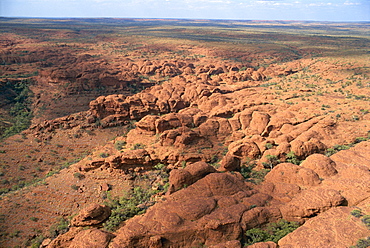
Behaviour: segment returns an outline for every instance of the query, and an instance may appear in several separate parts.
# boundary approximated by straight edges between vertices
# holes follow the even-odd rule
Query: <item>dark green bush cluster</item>
[[[256,165],[255,161],[248,161],[242,165],[241,168],[240,172],[242,175],[246,180],[254,183],[257,184],[261,183],[266,175],[270,170],[269,169],[255,170],[253,169],[257,166]]]
[[[139,207],[139,204],[143,206],[150,202],[152,194],[157,193],[151,190],[145,190],[140,187],[136,187],[126,196],[122,197],[118,199],[110,199],[105,204],[111,208],[111,215],[107,221],[103,224],[104,228],[108,231],[113,231],[124,221],[136,215],[142,214],[146,211],[146,207]]]
[[[368,229],[370,229],[370,215],[366,215],[362,217],[361,221],[365,224]]]
[[[286,156],[286,162],[298,165],[300,165],[302,161],[298,159],[293,151],[291,151],[287,153]]]
[[[362,210],[356,209],[355,209],[351,211],[351,215],[353,215],[355,217],[359,218],[363,216],[363,215],[361,211]]]
[[[276,243],[282,238],[288,234],[292,232],[299,227],[299,224],[295,222],[289,222],[283,219],[276,223],[270,223],[266,226],[267,227],[262,229],[260,228],[254,228],[246,231],[245,236],[245,245],[251,245],[255,243],[271,241]]]
[[[360,209],[355,209],[351,211],[351,215],[357,218],[361,218],[361,220],[369,230],[370,228],[370,215],[364,215]],[[367,239],[362,239],[358,240],[356,245],[354,246],[349,247],[351,248],[365,248],[370,247],[370,237],[365,238]]]
[[[351,248],[366,248],[370,247],[370,237],[365,238],[367,239],[362,239],[358,240],[356,245],[354,246],[349,247]]]
[[[55,238],[59,235],[66,233],[69,229],[69,221],[67,219],[61,218],[60,218],[58,222],[52,225],[49,229],[49,234],[51,238]]]
[[[117,141],[117,143],[116,141],[114,145],[115,147],[118,151],[119,151],[123,149],[126,144],[126,142],[124,141]]]
[[[269,162],[264,162],[261,164],[265,167],[264,168],[268,169],[272,169],[273,168],[280,163],[281,163],[281,162],[277,156],[275,155],[266,155],[266,157],[268,161]]]
[[[325,155],[329,157],[330,156],[342,150],[346,150],[352,147],[354,145],[336,145],[332,148],[327,149]]]
[[[30,243],[30,245],[26,247],[33,248],[39,248],[43,241],[45,237],[42,235],[40,235],[33,238],[33,239],[29,241]]]
[[[143,175],[137,174],[132,174],[135,178],[134,186],[133,190],[124,196],[117,198],[112,199],[108,193],[108,201],[104,204],[111,208],[111,215],[107,221],[103,224],[104,228],[108,231],[113,231],[124,221],[137,215],[141,214],[145,212],[147,208],[154,204],[153,195],[159,193],[164,193],[167,191],[169,184],[169,172],[166,165],[160,163],[154,166],[154,170],[152,170]],[[142,185],[148,185],[147,187],[143,187]],[[154,187],[155,190],[151,189]],[[158,177],[160,179],[158,182]]]
[[[26,129],[30,126],[32,117],[33,117],[31,109],[29,107],[31,104],[30,97],[32,96],[32,92],[29,90],[29,86],[27,81],[23,82],[20,82],[13,85],[8,84],[8,86],[12,88],[17,94],[17,95],[14,99],[15,104],[13,106],[10,110],[9,113],[12,118],[11,122],[15,124],[7,128],[6,128],[4,132],[0,138],[1,139],[8,137],[21,132]]]
[[[336,145],[332,148],[327,149],[325,155],[329,157],[330,156],[342,150],[346,150],[349,149],[359,143],[363,141],[365,141],[370,140],[370,132],[369,132],[367,137],[357,137],[354,142],[346,145]]]
[[[144,149],[145,147],[145,145],[141,143],[135,143],[133,147],[132,146],[132,150]]]

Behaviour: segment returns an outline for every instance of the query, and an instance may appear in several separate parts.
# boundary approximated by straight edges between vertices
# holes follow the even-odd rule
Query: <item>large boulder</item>
[[[108,247],[108,245],[110,241],[114,236],[113,234],[97,229],[88,229],[80,232],[75,236],[68,248],[104,248]]]
[[[95,225],[101,223],[105,220],[110,216],[111,212],[110,208],[107,206],[96,204],[91,204],[84,209],[76,216],[71,220],[71,225],[76,226],[88,226]]]
[[[209,174],[212,173],[216,172],[216,169],[210,165],[204,162],[200,161],[198,162],[189,164],[185,169],[175,169],[170,172],[169,181],[170,186],[168,192],[171,193],[183,188],[189,186],[200,179]]]
[[[288,203],[280,207],[283,218],[289,221],[295,221],[302,222],[332,208],[346,203],[346,199],[337,191],[332,189],[315,188],[313,189],[303,191],[295,197]]]
[[[222,171],[235,171],[240,170],[241,161],[240,158],[237,157],[230,154],[227,154],[227,155],[223,157],[219,170]]]
[[[313,170],[289,163],[281,163],[272,169],[265,177],[265,181],[275,183],[281,183],[279,182],[287,183],[296,184],[300,186],[313,186],[318,185],[322,182],[319,177]]]
[[[301,166],[305,168],[308,168],[312,170],[317,173],[319,177],[324,179],[332,176],[337,174],[336,166],[335,162],[328,157],[324,155],[320,154],[313,154],[306,158],[306,160],[302,162]]]

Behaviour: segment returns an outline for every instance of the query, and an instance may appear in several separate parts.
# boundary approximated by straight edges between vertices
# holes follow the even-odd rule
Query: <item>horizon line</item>
[[[16,16],[0,16],[0,19],[47,19],[51,20],[53,19],[57,20],[66,19],[107,19],[130,20],[180,20],[203,21],[233,21],[256,22],[305,22],[328,23],[370,23],[369,20],[358,21],[360,20],[352,21],[328,21],[306,20],[292,20],[274,19],[270,20],[266,19],[233,19],[211,18],[180,18],[170,17],[166,18],[166,17],[162,18],[156,17],[36,17]]]

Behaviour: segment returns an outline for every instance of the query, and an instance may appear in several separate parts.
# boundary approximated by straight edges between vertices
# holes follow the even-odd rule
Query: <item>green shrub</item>
[[[246,180],[251,182],[257,184],[261,183],[266,175],[270,170],[266,169],[259,170],[255,170],[253,169],[257,166],[256,165],[255,161],[253,161],[249,160],[241,166],[240,174],[241,172],[241,174]]]
[[[346,150],[353,146],[352,144],[348,145],[336,145],[332,148],[327,149],[325,155],[329,157],[330,156],[342,150]]]
[[[103,152],[98,155],[102,158],[106,158],[109,157],[109,154]]]
[[[365,215],[365,217],[364,215],[362,219],[361,219],[364,224],[365,224],[368,229],[370,229],[370,215]]]
[[[268,232],[258,228],[254,228],[249,230],[245,233],[247,240],[246,246],[248,245],[252,245],[252,244],[260,242],[268,241],[270,235],[267,233]]]
[[[362,239],[358,240],[356,245],[354,246],[350,246],[350,248],[366,248],[370,247],[370,237],[365,238],[367,239]]]
[[[298,159],[293,151],[291,151],[287,153],[286,156],[286,162],[298,165],[300,165],[302,161]]]
[[[268,161],[269,162],[264,162],[262,163],[264,167],[264,168],[268,169],[272,169],[273,168],[278,164],[281,162],[276,155],[266,155],[266,157]]]
[[[52,225],[49,229],[49,234],[51,238],[55,238],[59,235],[66,233],[69,229],[69,221],[63,218],[60,218],[58,222]]]
[[[270,149],[273,148],[273,144],[269,143],[266,143],[265,146],[266,149]]]
[[[276,223],[270,223],[265,227],[267,228],[254,228],[246,231],[245,235],[245,239],[246,241],[245,245],[251,245],[255,243],[271,241],[276,243],[282,238],[288,234],[292,232],[299,227],[299,224],[295,222],[289,222],[283,219]]]
[[[30,217],[30,220],[36,222],[40,219],[36,217]]]
[[[117,199],[110,199],[105,204],[111,208],[111,214],[108,220],[103,224],[104,228],[108,231],[113,231],[124,221],[136,215],[144,213],[146,210],[146,208],[139,207],[138,205],[144,205],[150,201],[151,197],[155,192],[151,190],[145,190],[139,187],[135,187],[131,193],[128,196]]]
[[[356,209],[351,211],[351,215],[353,215],[353,216],[358,218],[364,215],[362,214],[361,210],[357,209]]]
[[[79,188],[80,187],[74,184],[70,186],[72,187],[71,188],[74,190],[78,190]]]
[[[132,150],[143,149],[145,148],[145,145],[140,143],[135,143],[132,149]]]
[[[14,92],[18,95],[13,99],[15,103],[9,111],[9,113],[13,120],[9,120],[14,124],[6,129],[0,137],[0,139],[3,139],[13,135],[17,134],[26,129],[31,125],[31,120],[33,116],[32,112],[29,106],[33,103],[30,100],[32,93],[29,89],[29,81],[23,81],[15,84],[8,82],[6,87],[10,88]]]
[[[124,141],[117,141],[117,143],[116,141],[114,145],[115,147],[118,151],[119,151],[123,149],[123,148],[126,144],[126,142]]]
[[[35,237],[31,240],[30,241],[31,244],[30,244],[29,248],[39,248],[42,243],[44,239],[44,236],[40,235],[41,236],[37,236]]]
[[[167,166],[165,164],[159,163],[153,167],[155,168],[153,169],[160,170],[161,170],[165,168]]]
[[[78,179],[81,180],[86,177],[82,174],[78,172],[76,172],[76,174],[75,172],[73,176]]]

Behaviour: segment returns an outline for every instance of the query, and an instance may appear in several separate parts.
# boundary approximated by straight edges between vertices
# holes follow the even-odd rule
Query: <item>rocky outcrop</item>
[[[196,162],[186,166],[186,168],[182,169],[177,169],[173,170],[170,172],[169,181],[170,186],[169,187],[168,193],[172,193],[180,189],[185,188],[196,182],[198,180],[211,173],[217,172],[215,171],[217,170],[213,167],[204,162]]]
[[[99,224],[106,220],[109,216],[110,216],[111,212],[110,208],[107,206],[103,206],[96,204],[91,204],[80,212],[80,213],[71,220],[71,225],[74,226],[80,227],[87,226],[91,226]]]
[[[334,207],[339,206],[346,203],[345,199],[338,191],[331,189],[327,189],[317,188],[303,191],[295,196],[290,202],[280,208],[283,218],[289,221],[295,221],[302,222],[317,215],[322,212],[324,212]]]
[[[313,170],[296,165],[289,163],[281,163],[272,169],[270,173],[266,177],[265,179],[267,182],[286,183],[296,184],[300,186],[313,186],[318,185],[322,182],[319,177]]]
[[[226,173],[212,173],[207,175],[193,184],[174,193],[168,197],[166,201],[157,203],[153,207],[149,208],[145,215],[135,217],[127,222],[126,225],[121,228],[116,232],[117,236],[110,245],[110,247],[150,247],[152,237],[157,237],[159,247],[189,247],[201,243],[208,245],[214,245],[228,240],[231,241],[237,239],[242,235],[243,231],[240,221],[244,213],[250,210],[252,204],[259,206],[264,206],[270,198],[268,195],[260,194],[253,190],[247,185],[238,176]]]
[[[309,247],[314,247],[321,248],[332,247],[345,248],[356,244],[357,240],[368,237],[369,231],[361,222],[360,218],[353,217],[350,212],[355,208],[345,207],[335,207],[307,221],[304,225],[300,227],[292,233],[287,235],[278,242],[280,248]]]
[[[64,247],[73,248],[78,248],[82,247],[91,248],[104,248],[108,247],[110,241],[114,236],[113,234],[94,228],[85,230],[80,228],[71,228],[68,232],[59,236],[50,243],[46,248],[66,248]]]
[[[90,248],[104,248],[108,247],[110,240],[115,236],[111,234],[98,229],[86,229],[88,230],[83,230],[76,235],[72,241],[68,248],[79,248],[83,247]]]
[[[336,165],[336,163],[328,157],[321,154],[314,154],[309,156],[303,161],[301,165],[302,167],[310,169],[317,173],[319,177],[325,179],[335,175],[339,172],[335,169]]]

